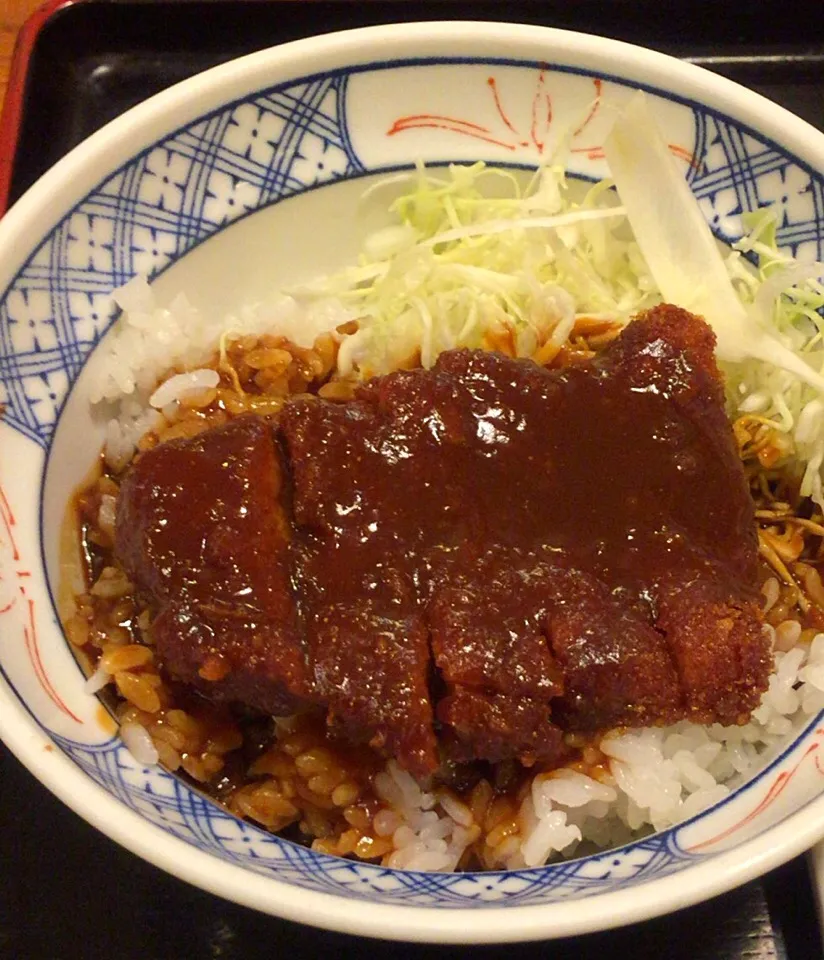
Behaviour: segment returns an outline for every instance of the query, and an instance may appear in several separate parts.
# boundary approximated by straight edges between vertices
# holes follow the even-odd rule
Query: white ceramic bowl
[[[782,205],[781,244],[824,259],[824,136],[787,112],[729,81],[658,54],[604,39],[531,27],[475,23],[436,23],[367,29],[293,43],[216,68],[137,107],[77,148],[30,191],[0,223],[0,367],[5,415],[0,426],[0,730],[7,744],[46,786],[94,825],[137,854],[190,882],[252,907],[296,920],[364,935],[450,942],[496,941],[554,937],[627,923],[681,907],[739,884],[799,853],[824,834],[823,716],[764,771],[724,802],[679,827],[598,856],[527,871],[450,875],[405,873],[319,855],[238,821],[165,772],[141,767],[109,732],[62,635],[53,604],[59,577],[58,534],[68,494],[89,468],[101,444],[100,428],[90,416],[82,372],[114,316],[110,292],[138,271],[157,275],[160,298],[182,288],[207,312],[270,292],[278,283],[326,270],[354,256],[353,212],[365,178],[414,163],[477,160],[533,167],[595,97],[600,107],[574,136],[571,173],[588,178],[605,174],[600,148],[613,108],[642,86],[666,135],[682,156],[688,180],[716,234],[727,240],[741,235],[740,212],[771,202]]]

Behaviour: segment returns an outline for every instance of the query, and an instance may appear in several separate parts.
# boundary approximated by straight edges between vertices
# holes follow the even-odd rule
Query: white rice
[[[148,402],[150,406],[161,411],[190,395],[218,386],[220,377],[217,371],[208,369],[200,369],[175,375],[164,381],[151,395]]]
[[[218,385],[217,375],[213,370],[195,369],[213,356],[226,336],[261,335],[275,331],[300,347],[311,347],[321,333],[332,332],[355,317],[352,311],[336,299],[313,299],[305,302],[281,294],[270,302],[246,304],[237,314],[210,321],[191,305],[184,295],[178,295],[166,308],[160,304],[145,277],[136,276],[112,295],[123,313],[106,342],[105,361],[96,365],[89,385],[89,401],[109,411],[104,448],[108,463],[114,469],[121,469],[133,457],[139,437],[162,423],[162,411],[172,412],[176,403],[188,393]],[[193,372],[173,376],[161,384],[162,375],[175,366],[182,366]]]
[[[98,666],[94,672],[86,679],[84,686],[84,692],[90,695],[94,695],[104,688],[112,680],[112,675],[101,666]]]
[[[133,722],[120,724],[120,735],[127,748],[136,761],[147,766],[157,765],[159,758],[158,751],[148,731],[140,724]]]
[[[394,868],[433,871],[453,871],[467,847],[473,840],[471,815],[464,805],[445,796],[440,802],[434,794],[423,790],[409,773],[403,770],[394,760],[389,760],[385,771],[376,775],[374,783],[376,795],[392,807],[375,827],[388,837],[391,828],[395,851],[389,856],[388,865]]]

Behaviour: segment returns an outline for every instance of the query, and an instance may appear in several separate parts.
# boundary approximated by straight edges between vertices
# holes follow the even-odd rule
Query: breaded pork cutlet
[[[724,405],[711,329],[697,317],[665,304],[636,319],[593,362],[557,370],[482,350],[447,350],[430,370],[401,371],[369,381],[345,404],[310,398],[290,399],[275,422],[247,416],[189,440],[171,441],[141,455],[121,487],[116,552],[155,613],[153,632],[167,672],[212,697],[233,699],[267,712],[304,707],[326,712],[331,729],[353,741],[369,743],[422,778],[435,772],[443,754],[459,762],[512,760],[549,766],[566,756],[563,733],[674,722],[743,722],[756,705],[770,670],[757,599],[755,514]]]

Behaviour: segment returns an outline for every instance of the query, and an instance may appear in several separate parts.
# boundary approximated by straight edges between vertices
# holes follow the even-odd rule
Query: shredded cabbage
[[[749,230],[725,262],[694,197],[679,172],[648,107],[644,94],[638,91],[617,120],[605,143],[605,154],[637,240],[663,298],[703,315],[717,335],[717,355],[725,368],[729,414],[755,414],[784,437],[782,460],[801,474],[801,493],[824,507],[821,470],[824,459],[824,348],[822,341],[824,290],[819,280],[824,274],[824,263],[799,263],[777,249],[775,215],[767,208],[743,217]],[[757,270],[741,258],[742,253],[756,258]]]
[[[659,299],[642,256],[626,230],[626,216],[608,182],[595,183],[574,200],[561,164],[542,167],[525,187],[514,173],[477,163],[471,166],[450,166],[440,178],[421,167],[407,178],[410,188],[389,207],[396,223],[368,237],[357,265],[292,293],[298,296],[330,296],[339,298],[359,316],[359,331],[343,342],[339,357],[340,372],[372,375],[390,371],[418,356],[425,367],[432,364],[440,351],[460,346],[478,347],[491,335],[511,332],[519,354],[528,355],[549,339],[561,346],[579,315],[627,319]],[[499,197],[483,189],[497,180]]]
[[[337,364],[342,375],[373,376],[419,360],[428,368],[443,349],[489,345],[506,333],[519,355],[529,356],[546,343],[560,348],[581,316],[624,322],[665,298],[704,316],[717,332],[719,360],[726,376],[729,416],[756,415],[783,437],[783,462],[802,477],[802,492],[824,507],[824,377],[824,309],[823,264],[800,264],[777,248],[774,216],[768,208],[744,216],[748,234],[723,256],[639,94],[617,122],[604,147],[624,202],[609,179],[588,185],[567,180],[562,157],[554,157],[524,185],[525,177],[480,163],[450,166],[439,176],[419,165],[414,173],[395,176],[366,192],[369,198],[385,184],[409,186],[388,208],[394,223],[368,236],[357,264],[291,293],[300,298],[336,298],[359,318],[357,332],[343,338]],[[664,195],[667,203],[649,203]]]
[[[776,241],[776,220],[774,214],[768,208],[745,216],[748,234],[736,244],[727,264],[742,300],[781,343],[816,369],[822,369],[824,358],[824,287],[818,278],[824,275],[822,263],[800,264],[778,248]],[[733,415],[756,414],[786,440],[783,462],[801,475],[801,495],[811,497],[823,508],[822,467],[824,460],[824,395],[802,379],[776,365],[763,360],[751,359],[735,364],[723,364],[726,380],[729,412]],[[745,256],[755,258],[756,270],[743,268]]]

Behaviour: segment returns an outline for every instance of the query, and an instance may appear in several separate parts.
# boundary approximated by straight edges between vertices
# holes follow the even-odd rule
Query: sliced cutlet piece
[[[292,468],[296,533],[294,548],[295,576],[305,613],[307,648],[315,685],[328,709],[330,728],[397,758],[400,764],[422,779],[434,772],[438,764],[432,709],[428,692],[430,653],[423,613],[416,602],[416,586],[407,562],[416,549],[415,530],[409,528],[406,506],[415,492],[397,466],[404,463],[406,438],[399,432],[386,433],[381,413],[373,403],[358,401],[342,406],[315,400],[295,400],[284,407],[279,423]]]
[[[624,380],[633,391],[665,395],[679,416],[670,420],[674,462],[681,491],[663,490],[661,497],[668,511],[667,524],[671,541],[678,539],[677,562],[662,563],[655,577],[649,577],[647,592],[656,629],[665,637],[680,680],[684,715],[697,722],[743,723],[758,703],[770,670],[769,650],[763,634],[757,583],[758,551],[754,508],[730,426],[725,414],[722,381],[714,359],[712,331],[701,320],[676,307],[661,305],[630,325],[605,353],[601,362],[611,377]]]
[[[450,727],[458,747],[451,751],[456,759],[484,759],[494,762],[516,758],[526,765],[556,757],[561,743],[561,731],[550,722],[550,700],[563,692],[562,673],[545,640],[544,629],[549,592],[546,588],[546,564],[514,551],[490,549],[478,558],[469,550],[460,551],[433,579],[432,597],[428,611],[435,664],[446,687],[446,695],[437,703],[436,714],[440,722]]]
[[[142,454],[123,479],[117,505],[115,553],[155,614],[151,631],[162,666],[172,678],[190,684],[212,700],[236,700],[272,714],[291,712],[311,699],[312,691],[302,643],[302,632],[291,591],[288,549],[291,530],[281,502],[282,470],[270,426],[260,417],[247,414],[192,438],[168,441]]]
[[[411,610],[406,614],[366,599],[346,603],[323,605],[307,604],[307,635],[317,693],[328,709],[327,720],[330,731],[356,743],[367,743],[383,755],[396,758],[400,764],[417,776],[425,779],[438,766],[428,687],[429,654],[428,633],[423,617]]]
[[[763,635],[759,603],[718,579],[685,569],[676,576],[671,575],[658,585],[656,600],[657,614],[656,627],[666,638],[678,672],[687,717],[697,723],[744,724],[759,703],[765,679],[771,669],[769,652]]]
[[[514,372],[510,360],[478,352],[460,351],[442,354],[433,370],[394,374],[371,382],[359,395],[380,411],[381,438],[403,438],[402,455],[393,470],[399,479],[394,488],[406,536],[399,544],[416,544],[403,560],[413,566],[418,601],[426,612],[438,681],[433,687],[446,690],[436,707],[437,720],[445,727],[442,740],[452,759],[519,760],[526,764],[557,759],[562,748],[560,731],[549,720],[549,701],[561,691],[561,677],[542,632],[542,598],[529,557],[500,546],[497,529],[504,524],[510,539],[531,545],[532,523],[515,516],[521,488],[530,486],[530,477],[501,463],[500,448],[510,442],[524,448],[516,412],[499,406],[500,379],[512,380]]]
[[[593,732],[621,725],[634,726],[672,722],[684,715],[684,701],[677,672],[666,641],[637,607],[611,592],[607,585],[580,571],[558,571],[552,583],[553,593],[546,624],[550,645],[564,676],[564,693],[552,703],[552,718],[565,730]]]
[[[438,702],[437,713],[439,719],[445,726],[445,746],[450,758],[458,762],[470,762],[481,759],[494,763],[517,758],[523,765],[529,767],[536,763],[557,765],[570,754],[565,745],[561,728],[550,722],[548,705],[546,701],[495,693],[488,693],[456,685],[449,694]]]
[[[546,564],[516,551],[490,550],[480,557],[461,556],[441,571],[442,580],[434,590],[429,609],[433,651],[440,673],[448,683],[547,701],[561,693],[564,677],[545,640],[544,623],[552,589],[548,581],[553,571]]]

